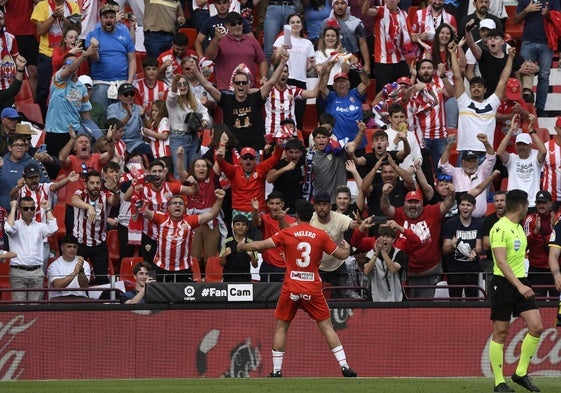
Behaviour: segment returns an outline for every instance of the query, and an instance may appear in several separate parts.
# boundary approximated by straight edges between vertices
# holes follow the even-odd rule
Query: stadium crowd
[[[296,225],[295,202],[301,198],[314,202],[315,213],[310,225],[324,229],[337,243],[350,242],[355,252],[344,261],[325,255],[319,268],[324,281],[336,287],[367,287],[370,300],[385,301],[434,297],[436,286],[446,274],[451,299],[481,298],[479,272],[490,272],[489,229],[504,215],[506,190],[520,189],[529,193],[529,213],[525,220],[531,284],[561,288],[561,273],[550,274],[548,243],[561,248],[558,223],[561,198],[561,116],[552,131],[538,128],[539,117],[556,114],[545,110],[550,72],[558,42],[559,0],[545,3],[519,0],[514,19],[524,25],[520,43],[505,33],[506,12],[502,0],[474,0],[472,4],[431,0],[414,8],[406,0],[366,1],[343,0],[269,1],[265,7],[257,0],[169,1],[106,1],[76,2],[69,0],[16,1],[0,0],[1,49],[0,82],[0,208],[2,256],[12,288],[43,288],[45,274],[51,288],[79,290],[49,292],[49,297],[83,297],[89,284],[105,284],[121,259],[139,256],[144,260],[133,269],[137,284],[122,301],[142,302],[145,282],[201,280],[207,271],[222,269],[223,281],[252,281],[251,268],[259,267],[260,281],[281,281],[284,268],[283,253],[274,248],[258,253],[238,251],[237,244],[269,237],[285,227]],[[44,297],[43,292],[13,291],[12,300],[35,301]],[[41,124],[22,104],[23,87],[29,89]],[[362,290],[338,289],[337,297],[362,298]],[[265,10],[262,36],[258,35],[260,8]],[[109,255],[112,246],[119,246],[116,266]],[[535,292],[547,297],[547,288]],[[532,85],[537,74],[537,91]]]

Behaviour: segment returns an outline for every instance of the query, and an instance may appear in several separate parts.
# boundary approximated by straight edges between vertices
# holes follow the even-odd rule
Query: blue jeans
[[[536,60],[540,69],[538,76],[537,91],[535,105],[536,109],[544,110],[547,98],[549,86],[549,78],[553,57],[553,53],[552,49],[548,47],[547,43],[536,43],[528,41],[523,41],[521,45],[520,56],[523,58],[535,62]]]
[[[149,57],[157,58],[162,52],[167,50],[171,48],[174,35],[170,33],[158,32],[144,31],[144,44],[148,58]],[[142,65],[137,63],[137,69],[141,69]]]
[[[40,107],[44,118],[45,118],[47,109],[47,102],[50,92],[50,87],[52,76],[52,58],[42,54],[39,54],[37,68],[38,66],[38,72],[36,94],[35,101]]]
[[[264,33],[264,52],[267,62],[270,63],[271,61],[273,50],[273,46],[278,34],[283,28],[284,24],[286,24],[288,16],[295,13],[295,6],[272,5],[268,5],[263,25]]]
[[[447,145],[447,138],[431,139],[424,138],[425,147],[430,154],[432,162],[434,174],[441,173],[438,167],[438,163]]]
[[[455,97],[450,97],[445,101],[445,105],[446,127],[449,128],[457,128],[458,124],[459,109],[458,108],[457,101]]]
[[[183,164],[185,169],[189,170],[190,166],[195,159],[201,157],[200,146],[200,139],[198,134],[186,134],[180,135],[171,133],[169,138],[170,146],[171,153],[174,166],[174,173],[177,178],[178,175],[176,166],[177,158],[176,151],[178,147],[182,146],[184,149],[184,160]]]
[[[117,102],[117,100],[110,100],[107,95],[107,92],[109,88],[109,85],[104,83],[92,85],[92,91],[90,96],[90,100],[98,103],[106,108],[111,104]]]

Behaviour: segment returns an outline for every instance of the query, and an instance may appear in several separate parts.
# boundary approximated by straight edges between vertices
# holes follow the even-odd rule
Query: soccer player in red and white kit
[[[258,251],[278,247],[284,252],[286,263],[286,272],[280,295],[275,312],[277,324],[273,342],[273,370],[269,377],[282,377],[282,365],[286,342],[286,336],[291,323],[295,316],[298,308],[302,308],[317,324],[339,364],[344,377],[354,377],[358,376],[348,365],[343,347],[339,338],[332,325],[328,306],[322,291],[322,283],[319,273],[319,266],[324,252],[342,260],[346,259],[350,253],[350,245],[343,241],[342,245],[338,246],[325,231],[311,226],[309,222],[314,212],[314,208],[308,201],[300,200],[296,204],[296,209],[298,225],[286,228],[265,240],[248,243],[238,243],[238,251]]]
[[[217,188],[214,192],[216,200],[212,207],[207,212],[197,215],[186,214],[186,208],[184,198],[180,195],[172,196],[167,206],[168,213],[146,209],[143,216],[158,227],[157,244],[157,249],[154,261],[158,281],[172,281],[181,282],[192,281],[192,264],[191,251],[193,244],[194,229],[207,223],[217,217],[221,210],[225,191]]]

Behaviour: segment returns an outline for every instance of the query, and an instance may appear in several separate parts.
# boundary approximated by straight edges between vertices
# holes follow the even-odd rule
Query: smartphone
[[[145,183],[150,183],[155,181],[159,179],[159,177],[154,175],[145,175],[144,180]]]
[[[37,152],[38,153],[43,153],[47,151],[47,147],[46,144],[41,144],[38,149]]]
[[[372,223],[377,224],[383,224],[387,223],[387,217],[383,216],[372,216]]]
[[[148,273],[149,277],[155,280],[156,280],[156,272],[155,270],[152,270],[148,271]]]

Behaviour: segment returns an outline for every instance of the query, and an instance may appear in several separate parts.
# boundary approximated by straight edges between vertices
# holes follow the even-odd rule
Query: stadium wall
[[[5,380],[221,377],[265,377],[272,370],[271,345],[275,324],[271,309],[205,309],[167,310],[0,312],[0,379]],[[492,376],[487,357],[491,326],[487,308],[340,308],[332,310],[332,318],[343,343],[351,366],[362,376],[409,376],[432,377],[465,376]],[[283,370],[284,376],[340,376],[339,367],[313,322],[301,312],[291,326]],[[551,326],[556,317],[556,308],[543,308],[541,312],[546,329],[529,371],[536,375],[561,376],[561,331]],[[526,329],[520,319],[514,322],[505,347],[505,375],[510,375],[513,371]]]

